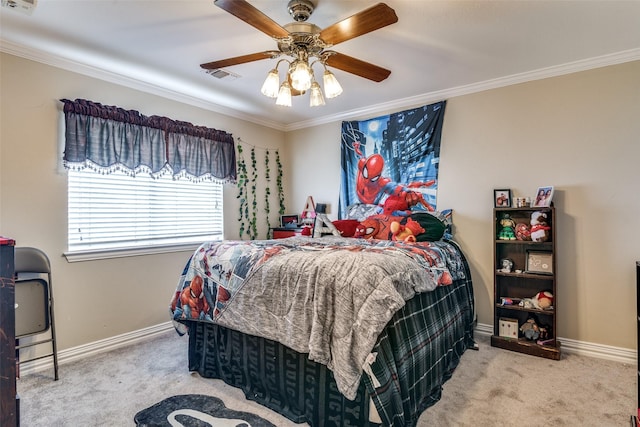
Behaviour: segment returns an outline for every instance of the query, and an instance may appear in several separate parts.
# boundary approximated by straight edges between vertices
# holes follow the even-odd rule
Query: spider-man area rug
[[[191,394],[173,396],[139,412],[135,415],[134,420],[138,427],[266,427],[276,427],[272,423],[252,413],[233,410],[226,407],[221,399],[211,396]]]

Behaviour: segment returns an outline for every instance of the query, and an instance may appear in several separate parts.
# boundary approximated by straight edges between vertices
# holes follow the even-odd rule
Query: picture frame
[[[517,340],[519,335],[519,325],[517,319],[500,317],[499,322],[499,328],[498,335],[501,337],[515,339]]]
[[[288,228],[293,228],[298,227],[299,221],[299,215],[295,214],[287,214],[285,215],[281,215],[280,217],[280,221],[281,227]]]
[[[510,189],[494,189],[494,207],[499,208],[512,207],[512,198]]]
[[[544,187],[538,187],[535,195],[533,199],[533,207],[547,207],[551,206],[551,203],[554,191],[554,186],[546,186]]]
[[[552,252],[532,250],[527,250],[526,265],[526,273],[545,274],[550,275],[554,274],[553,257]]]

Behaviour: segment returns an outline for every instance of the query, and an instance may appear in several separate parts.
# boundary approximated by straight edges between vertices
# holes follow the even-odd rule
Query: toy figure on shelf
[[[538,242],[544,242],[549,239],[549,235],[551,228],[548,224],[547,213],[539,211],[532,212],[530,223],[531,224],[530,233],[531,240]]]
[[[516,240],[515,231],[514,232],[515,226],[515,221],[507,214],[505,214],[499,223],[501,227],[498,234],[498,240]]]
[[[506,258],[501,260],[501,267],[500,271],[505,273],[509,273],[512,272],[514,264],[512,260]]]
[[[554,303],[553,294],[549,291],[543,291],[537,293],[534,297],[530,298],[525,298],[521,300],[519,304],[521,307],[533,309],[544,310],[553,310],[553,301]]]
[[[540,335],[540,330],[534,318],[530,317],[520,328],[520,330],[526,339],[534,341],[538,339]]]
[[[530,241],[531,239],[531,233],[529,225],[521,222],[522,223],[517,223],[516,226],[515,231],[517,240],[526,241]]]

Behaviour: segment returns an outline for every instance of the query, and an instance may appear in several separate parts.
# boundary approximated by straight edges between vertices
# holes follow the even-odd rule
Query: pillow
[[[353,237],[355,233],[357,227],[360,222],[355,219],[347,219],[343,220],[338,220],[332,221],[333,224],[337,229],[340,233],[342,237]]]
[[[435,216],[442,221],[445,225],[445,230],[443,238],[449,239],[453,239],[453,228],[452,213],[452,209],[446,209],[446,210],[431,212],[431,214]]]
[[[425,231],[415,237],[417,241],[436,241],[442,239],[445,233],[446,227],[445,222],[438,218],[438,216],[428,212],[415,212],[410,215],[411,218],[420,224]]]

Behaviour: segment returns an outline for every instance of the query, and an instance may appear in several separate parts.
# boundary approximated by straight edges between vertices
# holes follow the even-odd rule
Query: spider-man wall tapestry
[[[440,144],[446,100],[437,103],[368,120],[343,122],[341,138],[341,165],[342,175],[339,205],[339,218],[346,218],[348,207],[357,204],[377,205],[382,207],[387,197],[392,196],[405,202],[412,211],[434,211],[436,206]]]

